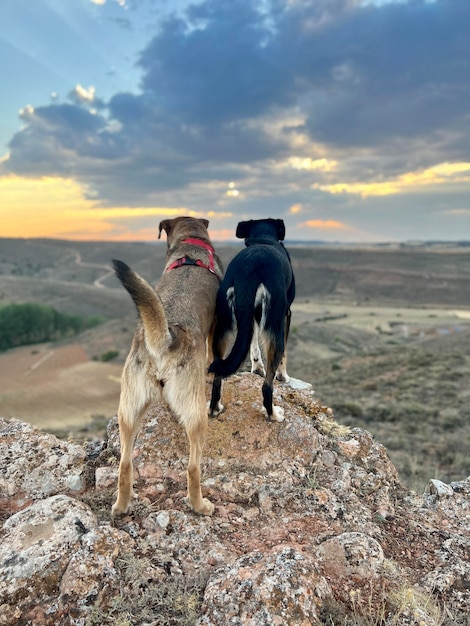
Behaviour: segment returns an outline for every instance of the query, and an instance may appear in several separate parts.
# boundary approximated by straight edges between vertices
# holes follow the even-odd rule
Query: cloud
[[[445,129],[458,128],[468,117],[468,108],[465,102],[470,94],[470,84],[464,77],[468,72],[467,58],[470,51],[470,41],[467,24],[470,17],[470,4],[464,0],[439,0],[433,3],[418,0],[414,2],[397,3],[384,6],[344,7],[339,19],[332,20],[321,30],[311,29],[302,40],[302,51],[298,56],[307,60],[299,70],[307,81],[315,75],[318,83],[317,89],[310,81],[310,104],[306,124],[308,131],[318,140],[341,146],[376,146],[390,137],[415,137]],[[301,7],[295,19],[305,19],[308,9]],[[312,58],[318,60],[311,70],[307,64]]]
[[[107,0],[90,0],[91,3],[97,5],[105,5]],[[126,6],[126,0],[115,0],[115,1],[119,6],[124,7]]]
[[[372,196],[382,196],[400,193],[405,191],[420,190],[430,185],[442,185],[450,183],[466,183],[470,182],[470,163],[443,163],[419,172],[410,172],[391,180],[369,183],[337,183],[329,185],[324,185],[316,183],[312,187],[333,194],[345,193],[352,194],[358,194],[363,197]]]
[[[450,209],[443,212],[445,215],[460,216],[470,216],[470,208],[457,208],[455,209]]]
[[[355,0],[269,0],[258,4],[248,0],[206,0],[162,20],[137,60],[142,76],[139,93],[118,92],[105,103],[98,98],[94,88],[77,85],[70,90],[68,103],[25,107],[20,113],[24,126],[10,141],[8,157],[0,163],[0,175],[72,177],[83,185],[89,197],[102,206],[154,206],[174,197],[177,204],[201,209],[233,201],[241,189],[246,200],[261,196],[274,205],[282,187],[291,194],[284,207],[305,203],[305,194],[313,189],[330,194],[388,195],[422,185],[441,184],[457,179],[435,169],[441,164],[470,162],[469,121],[470,82],[468,73],[470,6],[469,0],[438,0],[365,5]],[[227,189],[227,181],[237,180],[236,187]]]
[[[70,99],[78,104],[83,103],[93,103],[95,99],[95,87],[91,86],[88,89],[83,87],[78,83],[75,88],[70,92],[69,97]]]
[[[334,170],[337,166],[337,161],[325,158],[313,159],[310,157],[297,157],[293,156],[288,159],[288,165],[294,169],[301,170],[319,170],[327,172]]]

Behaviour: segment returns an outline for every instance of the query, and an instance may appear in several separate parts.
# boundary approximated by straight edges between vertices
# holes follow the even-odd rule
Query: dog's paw
[[[111,512],[112,517],[121,516],[127,514],[131,509],[133,499],[134,501],[138,496],[133,490],[128,499],[118,495],[116,501],[112,507]]]
[[[211,516],[215,509],[215,505],[206,498],[202,498],[202,507],[198,510],[196,511],[197,513],[202,515]]]
[[[271,421],[280,422],[284,421],[285,418],[284,413],[284,409],[281,407],[277,406],[273,406],[273,413],[270,417]]]
[[[264,367],[262,363],[253,363],[251,369],[251,373],[254,374],[258,375],[264,378],[266,374]]]
[[[284,409],[281,407],[273,405],[273,411],[272,415],[268,415],[268,413],[265,407],[263,405],[262,410],[263,415],[265,415],[269,421],[278,422],[282,422],[285,418],[284,413]]]
[[[124,515],[128,513],[130,509],[130,502],[126,505],[121,505],[123,504],[116,502],[112,507],[111,511],[111,515],[113,518]]]
[[[199,505],[197,507],[192,504],[188,496],[184,497],[184,501],[191,509],[194,512],[201,515],[211,516],[215,509],[215,505],[206,498],[202,498]]]
[[[280,371],[278,370],[276,374],[276,379],[281,382],[287,383],[290,381],[290,377],[288,376],[287,372]]]
[[[219,401],[212,411],[210,406],[210,402],[207,403],[208,416],[212,418],[216,417],[222,413],[225,409],[225,406]]]

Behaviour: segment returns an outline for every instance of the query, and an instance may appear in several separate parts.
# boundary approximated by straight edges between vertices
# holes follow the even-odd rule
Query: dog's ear
[[[279,241],[283,241],[285,237],[285,225],[283,220],[281,219],[277,219],[276,222],[276,227],[277,237]]]
[[[209,221],[207,219],[203,218],[199,218],[199,221],[202,222],[202,223],[205,227],[207,229],[209,225]]]
[[[168,219],[160,222],[159,227],[159,232],[158,239],[160,239],[162,230],[164,230],[167,234],[168,237],[172,229],[173,223],[172,225],[173,220],[168,220]]]
[[[250,221],[246,221],[240,222],[237,226],[236,233],[236,237],[241,239],[245,239],[249,237],[251,231],[252,221],[251,219]]]

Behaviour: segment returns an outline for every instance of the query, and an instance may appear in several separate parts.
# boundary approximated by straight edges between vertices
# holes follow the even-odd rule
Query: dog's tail
[[[169,329],[162,302],[158,295],[148,282],[131,269],[128,265],[121,261],[113,259],[112,263],[117,277],[133,299],[143,324],[146,340],[150,347],[159,347],[170,344],[172,340],[172,335]]]
[[[256,290],[252,293],[248,290],[237,294],[233,293],[231,299],[237,323],[237,334],[232,349],[225,359],[219,358],[214,360],[209,368],[209,372],[213,373],[217,376],[226,377],[230,376],[238,370],[247,356],[249,351],[254,331],[254,323],[255,317],[260,318],[264,318],[265,314],[265,308],[269,301],[264,285],[259,285]],[[255,315],[258,309],[260,315]]]

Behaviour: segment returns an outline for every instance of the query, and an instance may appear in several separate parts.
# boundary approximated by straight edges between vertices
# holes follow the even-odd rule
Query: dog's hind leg
[[[268,417],[271,421],[282,422],[284,419],[284,409],[278,406],[273,405],[273,386],[274,376],[284,354],[284,349],[283,342],[276,341],[276,338],[268,337],[267,342],[267,373],[262,387],[263,399],[263,405]]]
[[[208,426],[208,422],[205,393],[205,353],[201,345],[200,358],[195,357],[193,361],[188,363],[186,367],[180,371],[178,378],[174,377],[165,384],[165,397],[170,407],[185,429],[189,442],[189,459],[187,469],[187,496],[184,500],[194,512],[203,515],[212,515],[215,506],[207,499],[202,497],[201,486],[201,472],[200,467],[203,448]]]
[[[112,516],[128,513],[133,494],[133,475],[132,452],[135,438],[140,425],[142,416],[149,404],[150,400],[143,375],[129,375],[129,369],[125,366],[122,377],[121,397],[118,412],[119,429],[121,453],[118,482],[118,496],[112,508]]]
[[[264,366],[259,345],[259,328],[258,323],[254,322],[253,338],[250,347],[251,373],[257,374],[263,377],[266,375]]]
[[[187,425],[186,430],[188,437],[190,446],[189,459],[187,470],[187,486],[188,490],[186,502],[192,510],[196,513],[204,515],[212,515],[214,510],[214,506],[207,498],[203,498],[200,483],[201,475],[200,466],[203,447],[207,430],[207,416],[205,408],[205,401],[202,404],[202,411],[198,420]]]

